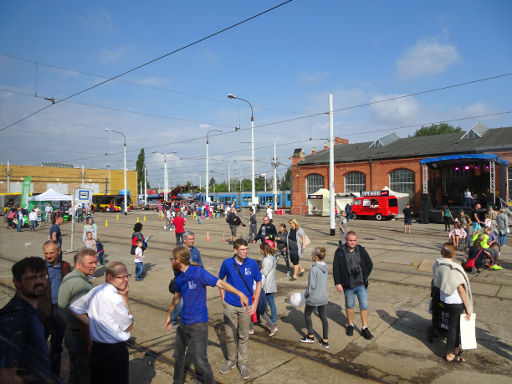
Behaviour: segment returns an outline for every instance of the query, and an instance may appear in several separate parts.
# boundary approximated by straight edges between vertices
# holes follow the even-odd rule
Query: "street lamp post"
[[[124,142],[123,147],[124,151],[124,164],[123,168],[124,180],[124,214],[127,215],[127,166],[126,153],[127,149],[126,142],[126,136],[122,132],[115,130],[107,128],[105,128],[105,131],[109,132],[109,131],[121,134],[123,137]]]
[[[168,188],[169,190],[168,181],[168,174],[167,163],[166,159],[167,155],[171,154],[175,154],[178,152],[170,152],[164,153],[153,150],[152,153],[156,153],[160,154],[164,156],[164,197],[165,201],[168,201]]]
[[[209,150],[208,152],[209,146],[209,141],[208,137],[210,132],[222,132],[222,130],[216,129],[211,129],[213,130],[208,130],[206,136],[206,188],[205,203],[209,203]]]
[[[228,94],[227,97],[231,99],[236,99],[247,102],[251,109],[251,161],[252,165],[251,175],[252,189],[251,191],[252,207],[254,211],[256,207],[256,203],[255,180],[255,166],[254,143],[254,113],[252,104],[247,100],[236,96],[232,94]]]

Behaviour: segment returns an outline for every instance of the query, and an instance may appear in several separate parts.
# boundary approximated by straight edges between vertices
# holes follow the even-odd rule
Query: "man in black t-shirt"
[[[406,204],[405,208],[403,209],[404,219],[404,233],[408,233],[411,234],[412,232],[411,225],[412,227],[412,215],[413,213],[410,207],[410,204]]]

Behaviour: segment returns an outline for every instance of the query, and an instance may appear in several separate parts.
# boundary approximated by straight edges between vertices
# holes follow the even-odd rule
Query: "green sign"
[[[21,200],[21,208],[27,209],[29,205],[29,197],[31,181],[31,176],[27,176],[24,180],[22,185]]]

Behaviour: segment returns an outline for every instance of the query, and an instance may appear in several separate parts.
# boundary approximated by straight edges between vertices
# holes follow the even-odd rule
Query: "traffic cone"
[[[146,221],[146,216],[144,214],[143,221]]]
[[[222,242],[226,242],[225,236],[223,233]]]
[[[119,220],[119,215],[117,213],[116,218],[116,220]]]
[[[140,221],[138,216],[136,222],[139,223]]]
[[[108,224],[108,220],[105,221],[105,225],[107,228]]]
[[[210,241],[210,236],[209,232],[206,232],[206,241]]]

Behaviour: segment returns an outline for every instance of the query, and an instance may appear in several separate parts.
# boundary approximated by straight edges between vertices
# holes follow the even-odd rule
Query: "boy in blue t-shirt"
[[[235,255],[231,258],[226,259],[222,264],[219,273],[219,277],[222,281],[225,277],[227,282],[240,291],[246,294],[249,299],[250,310],[246,311],[242,306],[239,299],[230,292],[224,292],[221,288],[221,295],[223,300],[226,338],[226,343],[228,355],[228,359],[220,369],[220,373],[227,373],[236,367],[238,359],[238,366],[242,379],[246,380],[250,377],[250,373],[247,367],[248,353],[248,344],[250,324],[251,317],[256,311],[262,285],[261,281],[262,277],[256,261],[247,257],[248,248],[248,244],[246,240],[239,238],[234,243],[234,249]],[[256,282],[256,290],[252,291],[253,283]],[[238,337],[238,345],[234,338]]]
[[[205,383],[214,383],[213,373],[207,357],[208,331],[208,315],[206,303],[206,286],[215,286],[236,296],[243,307],[247,308],[249,304],[247,296],[229,284],[219,279],[202,268],[190,265],[190,250],[183,245],[173,250],[172,264],[173,270],[182,272],[175,279],[175,293],[166,317],[165,327],[169,330],[174,329],[171,320],[171,315],[182,297],[183,303],[181,315],[181,322],[177,329],[174,356],[174,382],[184,382],[186,353],[189,345],[195,345],[190,349],[196,368],[202,376]]]

